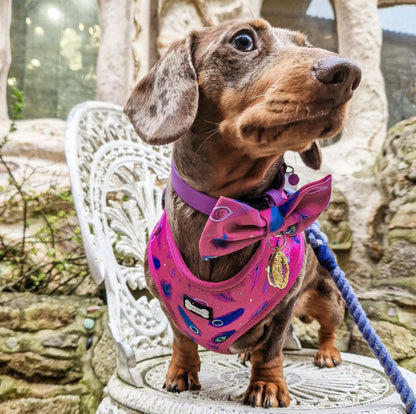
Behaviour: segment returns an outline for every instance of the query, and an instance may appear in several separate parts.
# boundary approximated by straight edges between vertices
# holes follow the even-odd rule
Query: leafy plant
[[[8,134],[0,141],[0,166],[8,175],[8,185],[0,188],[0,194],[6,201],[0,204],[0,225],[4,224],[19,223],[19,229],[20,237],[11,237],[0,231],[0,291],[28,291],[41,293],[62,294],[73,294],[89,275],[88,268],[80,237],[80,231],[75,214],[72,197],[68,190],[57,189],[52,182],[47,190],[42,193],[26,189],[28,180],[36,171],[30,168],[26,169],[22,178],[17,178],[13,172],[12,165],[4,158],[4,148],[8,141],[10,134],[16,130],[16,121],[23,118],[24,99],[23,92],[13,87],[14,102],[10,108],[11,123]]]

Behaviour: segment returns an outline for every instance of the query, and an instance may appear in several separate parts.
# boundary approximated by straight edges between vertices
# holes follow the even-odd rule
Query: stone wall
[[[0,293],[0,413],[15,414],[94,414],[102,398],[104,386],[115,369],[115,354],[113,340],[107,326],[107,309],[102,300],[97,297],[99,288],[89,277],[77,290],[77,294],[87,296],[47,296],[23,293]],[[24,188],[44,192],[52,185],[64,189],[69,189],[68,173],[63,151],[65,122],[61,120],[45,120],[38,121],[26,120],[17,122],[17,130],[9,136],[9,140],[2,152],[19,183],[30,172],[30,177]],[[21,214],[16,214],[1,222],[0,231],[11,243],[22,237]],[[4,262],[0,261],[0,290],[11,273]],[[9,176],[5,170],[0,168],[0,187],[7,189]],[[6,201],[8,192],[0,190],[0,207]],[[0,136],[5,136],[9,127],[6,123],[0,126]],[[28,237],[31,226],[26,229]]]
[[[397,124],[391,128],[375,165],[375,173],[377,184],[383,196],[383,202],[369,222],[374,229],[373,234],[377,234],[377,229],[383,228],[385,231],[378,231],[379,237],[373,242],[378,244],[381,255],[381,259],[372,274],[372,285],[379,287],[388,287],[405,289],[416,296],[416,155],[416,116]],[[416,316],[414,321],[416,325]]]
[[[112,340],[107,327],[106,308],[99,298],[63,297],[42,296],[24,293],[0,293],[0,412],[11,414],[31,414],[35,413],[52,414],[93,414],[102,399],[103,389],[115,367],[115,358]]]

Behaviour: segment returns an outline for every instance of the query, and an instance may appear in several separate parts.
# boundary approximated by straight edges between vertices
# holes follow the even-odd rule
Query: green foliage
[[[8,141],[10,133],[16,131],[16,120],[23,118],[24,96],[20,90],[13,88],[14,102],[10,108],[10,112],[12,121],[9,132],[0,142],[0,166],[9,174],[8,185],[0,188],[0,192],[7,201],[0,205],[0,224],[21,223],[19,230],[21,237],[9,237],[0,230],[0,291],[26,291],[42,293],[67,294],[72,294],[89,275],[88,268],[82,245],[79,228],[75,214],[72,197],[69,191],[57,189],[52,183],[46,192],[41,193],[25,189],[25,183],[34,171],[28,171],[22,179],[18,180],[4,157],[3,150]]]
[[[15,101],[11,104],[10,109],[11,116],[12,122],[10,128],[10,132],[14,132],[16,130],[15,121],[18,120],[23,119],[23,113],[22,113],[24,106],[24,98],[23,91],[19,90],[18,88],[13,86],[12,89],[12,93],[15,99]]]

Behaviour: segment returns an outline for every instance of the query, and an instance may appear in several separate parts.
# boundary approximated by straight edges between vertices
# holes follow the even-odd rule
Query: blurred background
[[[100,28],[99,5],[95,0],[14,0],[12,4],[11,38],[12,60],[7,82],[24,91],[26,97],[25,118],[36,118],[55,117],[65,119],[69,111],[76,103],[95,98],[97,90],[97,60],[100,44]],[[416,5],[391,1],[381,3],[377,13],[382,30],[381,65],[389,106],[389,126],[409,117],[416,112],[416,24]],[[288,28],[306,33],[312,44],[337,52],[339,50],[336,13],[330,0],[264,0],[260,7],[260,15],[275,26]],[[170,41],[166,37],[186,35],[187,29],[206,25],[210,12],[208,3],[212,3],[213,7],[219,7],[220,2],[204,2],[159,1],[162,14],[159,31],[162,45]],[[169,18],[169,13],[182,7],[188,12],[180,20]],[[232,15],[232,3],[238,15],[238,2],[229,2],[227,18]],[[140,1],[131,1],[131,7],[140,7]],[[253,14],[257,15],[258,4],[253,5]],[[186,21],[194,12],[194,21]],[[162,27],[167,19],[170,27]],[[244,15],[251,15],[249,10]]]

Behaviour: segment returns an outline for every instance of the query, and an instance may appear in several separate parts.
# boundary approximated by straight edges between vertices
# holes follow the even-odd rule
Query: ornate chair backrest
[[[170,171],[170,147],[152,147],[140,140],[120,106],[99,102],[86,102],[75,107],[68,116],[65,138],[65,150],[69,171],[72,193],[81,231],[84,246],[91,273],[97,283],[105,282],[107,298],[110,329],[116,344],[118,374],[129,384],[142,386],[141,374],[136,371],[136,362],[155,356],[169,354],[172,336],[168,322],[157,301],[147,293],[144,277],[143,264],[148,237],[162,211],[161,199],[164,185]]]

